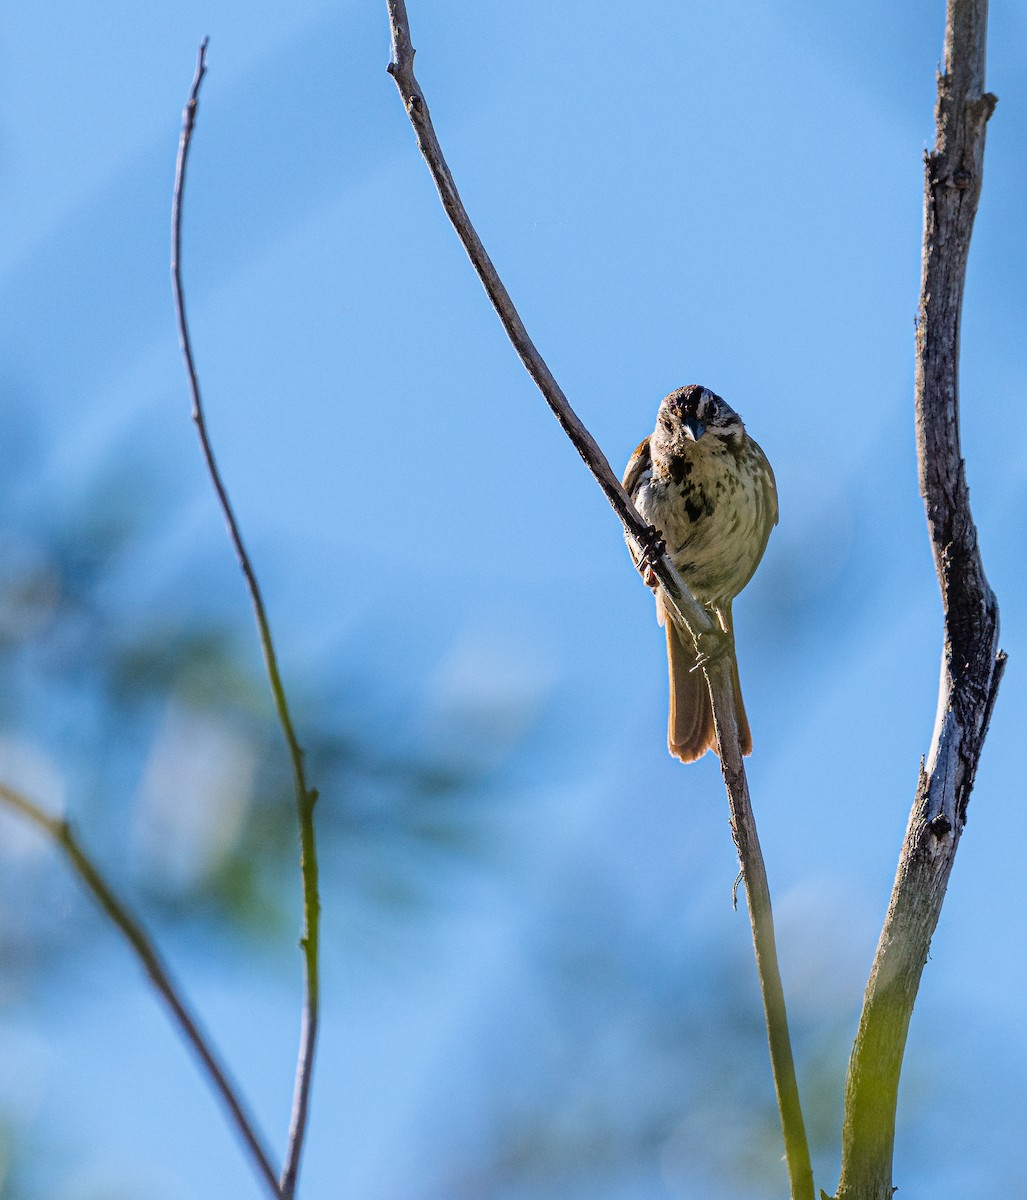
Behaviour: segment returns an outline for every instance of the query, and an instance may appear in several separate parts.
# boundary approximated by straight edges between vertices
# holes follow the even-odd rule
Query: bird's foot
[[[699,634],[696,639],[697,659],[695,666],[691,668],[692,671],[701,670],[707,665],[720,657],[729,650],[731,643],[730,635],[719,629],[713,629]]]
[[[636,539],[640,555],[637,565],[647,587],[655,589],[659,582],[654,569],[656,562],[666,554],[666,543],[662,534],[656,527],[650,525],[643,536]]]

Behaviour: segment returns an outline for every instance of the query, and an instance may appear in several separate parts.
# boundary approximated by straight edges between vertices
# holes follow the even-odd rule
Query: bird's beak
[[[684,416],[682,422],[686,433],[690,439],[696,442],[702,437],[705,432],[705,427],[697,418],[689,416]]]

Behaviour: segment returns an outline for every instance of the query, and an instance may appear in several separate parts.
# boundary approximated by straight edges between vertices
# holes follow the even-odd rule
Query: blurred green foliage
[[[280,940],[292,949],[297,916],[297,837],[291,778],[241,580],[231,595],[221,577],[213,587],[202,571],[157,572],[158,587],[149,583],[174,502],[156,470],[105,468],[77,489],[32,488],[27,466],[33,454],[12,455],[0,526],[0,774],[42,803],[64,806],[103,869],[159,919],[213,922],[224,934]],[[488,816],[480,797],[484,768],[457,727],[421,756],[398,749],[385,728],[388,683],[374,696],[344,662],[330,685],[292,672],[287,684],[311,776],[321,795],[316,816],[328,876],[342,881],[348,905],[392,912],[419,909],[438,897],[452,867],[475,858],[487,834]],[[47,881],[55,866],[46,852],[29,856],[0,880],[0,931],[26,948],[81,946],[74,916],[53,922],[53,905],[24,904],[26,889],[60,887],[67,905],[74,889]]]

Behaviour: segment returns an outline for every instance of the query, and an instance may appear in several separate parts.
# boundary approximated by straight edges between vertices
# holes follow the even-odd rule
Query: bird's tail
[[[668,743],[670,753],[686,763],[693,762],[703,756],[708,749],[718,750],[711,702],[705,675],[697,666],[696,651],[690,638],[680,633],[672,620],[667,617],[665,624],[667,640],[670,688]],[[737,662],[733,657],[732,680],[742,755],[752,754],[752,737],[742,698]],[[733,636],[728,612],[725,632]]]

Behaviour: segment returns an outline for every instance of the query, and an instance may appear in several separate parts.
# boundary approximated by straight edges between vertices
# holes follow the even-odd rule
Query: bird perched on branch
[[[731,604],[756,571],[779,513],[773,470],[759,445],[748,435],[738,414],[720,397],[700,385],[689,385],[671,393],[660,403],[655,430],[635,450],[621,482],[643,518],[662,536],[668,556],[697,600],[710,611],[733,647]],[[658,620],[666,629],[670,680],[669,751],[687,764],[717,746],[710,695],[693,640],[669,618],[657,595]],[[733,680],[742,754],[751,754],[752,741],[735,662]],[[639,552],[631,548],[637,565],[643,566]]]

